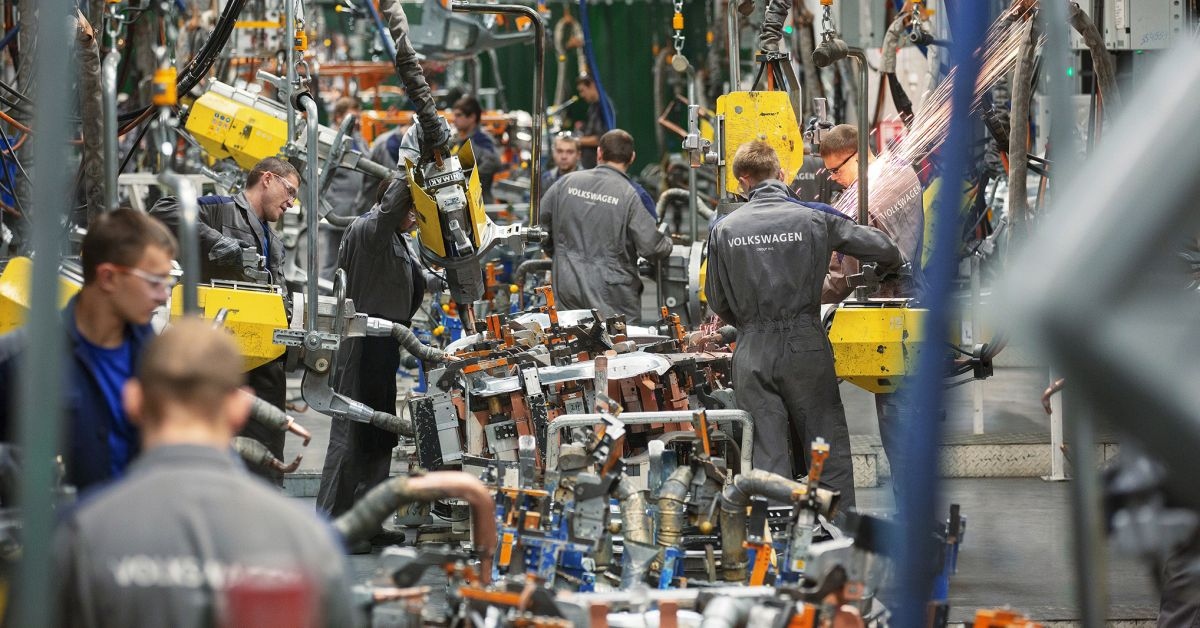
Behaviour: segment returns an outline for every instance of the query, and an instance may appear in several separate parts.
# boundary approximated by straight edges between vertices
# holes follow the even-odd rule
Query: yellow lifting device
[[[282,295],[268,287],[238,282],[215,282],[198,286],[198,303],[205,319],[212,320],[224,313],[223,326],[233,334],[245,361],[246,371],[265,364],[283,355],[286,347],[273,342],[274,330],[287,328],[288,324]],[[9,332],[23,325],[29,308],[32,270],[32,261],[25,257],[11,258],[0,274],[0,334]],[[65,263],[59,274],[59,308],[64,307],[68,300],[78,292],[82,284],[82,277],[72,265]],[[178,319],[182,314],[182,286],[175,286],[171,300],[171,320]]]

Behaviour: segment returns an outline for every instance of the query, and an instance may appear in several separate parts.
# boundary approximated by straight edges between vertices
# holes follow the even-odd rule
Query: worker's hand
[[[700,351],[705,351],[710,349],[721,343],[722,339],[721,334],[717,332],[708,333],[701,331],[695,331],[688,335],[688,345],[691,350]]]
[[[210,250],[208,256],[209,260],[219,265],[240,268],[243,263],[243,248],[253,248],[252,246],[228,236],[222,236],[213,246]]]

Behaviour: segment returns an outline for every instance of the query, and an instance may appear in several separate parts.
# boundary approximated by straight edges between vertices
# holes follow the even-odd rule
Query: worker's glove
[[[643,277],[653,278],[656,273],[656,264],[646,259],[643,258],[638,260],[638,274]]]
[[[265,266],[266,261],[264,256],[258,254],[257,250],[252,247],[246,247],[241,250],[241,266],[243,274],[247,280],[257,283],[270,283],[271,277]]]
[[[221,236],[210,250],[208,256],[209,261],[213,262],[221,266],[235,267],[241,267],[243,264],[243,249],[248,248],[253,252],[255,252],[252,246],[229,236]]]

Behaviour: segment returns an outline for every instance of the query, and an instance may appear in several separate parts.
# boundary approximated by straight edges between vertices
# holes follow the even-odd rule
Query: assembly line
[[[0,63],[0,626],[520,626],[873,627],[1191,626],[1200,615],[1200,496],[1192,481],[1200,433],[1191,356],[1200,256],[1194,175],[1200,156],[1189,130],[1200,122],[1200,8],[1195,0],[694,0],[509,4],[463,0],[4,0]]]

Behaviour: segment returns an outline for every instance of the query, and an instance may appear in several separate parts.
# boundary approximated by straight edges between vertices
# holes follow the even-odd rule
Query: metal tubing
[[[295,138],[295,110],[292,98],[292,91],[296,81],[294,49],[295,33],[295,8],[294,3],[299,0],[285,0],[285,6],[286,33],[285,52],[286,73],[284,85],[279,98],[286,104],[287,137],[289,143]],[[314,156],[317,153],[309,153]]]
[[[1008,192],[1008,210],[1016,233],[1024,235],[1027,229],[1028,199],[1027,183],[1028,159],[1029,111],[1035,87],[1031,84],[1038,41],[1037,21],[1031,18],[1026,25],[1028,32],[1022,43],[1012,81],[1009,138],[1007,149],[1009,157]]]
[[[657,544],[662,547],[673,547],[678,545],[682,537],[683,528],[686,522],[686,499],[693,476],[693,470],[691,466],[681,466],[676,469],[661,487],[657,503],[659,514],[659,524]]]
[[[162,107],[159,113],[158,123],[162,137],[160,148],[163,167],[157,178],[160,183],[171,189],[178,200],[181,218],[179,227],[180,255],[183,268],[182,286],[183,298],[183,309],[186,314],[197,314],[201,312],[198,303],[198,277],[201,271],[199,249],[197,192],[190,179],[173,171],[170,162],[175,146],[169,141],[170,135],[169,131],[171,111],[169,107]]]
[[[696,243],[698,235],[699,211],[697,197],[697,177],[696,168],[688,167],[688,204],[690,216],[690,243]],[[697,104],[697,88],[696,84],[697,78],[695,70],[689,62],[686,70],[688,82],[688,101],[689,105]]]
[[[426,503],[441,499],[455,498],[465,500],[470,508],[475,547],[480,557],[480,579],[485,584],[489,583],[492,573],[492,558],[498,545],[495,521],[495,503],[490,492],[482,482],[467,473],[458,471],[441,471],[415,477],[395,477],[373,489],[355,504],[352,509],[335,520],[333,525],[349,544],[368,538],[375,534],[383,520],[405,504],[413,502]]]
[[[541,143],[545,125],[545,115],[544,76],[546,41],[546,26],[540,13],[532,7],[512,4],[475,4],[455,1],[450,3],[453,12],[495,13],[522,16],[530,19],[535,29],[535,63],[533,115],[534,131],[532,141],[530,195],[529,231],[537,232],[539,223],[540,191]]]
[[[117,102],[117,75],[119,60],[119,54],[115,47],[105,55],[102,68],[103,112],[104,197],[104,211],[111,211],[116,209],[119,202],[118,185],[118,171]]]
[[[23,518],[23,548],[17,574],[11,626],[37,626],[53,624],[55,607],[51,580],[54,491],[57,468],[55,461],[62,419],[64,332],[58,305],[58,268],[60,261],[60,223],[68,214],[68,191],[55,164],[68,164],[68,132],[74,127],[69,120],[72,54],[61,54],[73,45],[67,27],[72,2],[65,0],[40,0],[37,5],[39,55],[29,46],[22,48],[22,60],[34,58],[33,102],[37,103],[33,126],[39,130],[32,138],[33,162],[42,166],[33,172],[32,197],[32,243],[35,251],[30,310],[27,325],[30,341],[19,373],[18,430],[25,463],[20,479],[19,504]],[[23,27],[33,19],[34,2],[21,3]],[[32,36],[21,43],[33,42]]]
[[[1067,430],[1068,442],[1073,459],[1074,478],[1071,484],[1071,507],[1074,532],[1071,536],[1076,570],[1075,591],[1082,615],[1082,625],[1091,628],[1105,625],[1107,613],[1107,583],[1094,575],[1108,573],[1105,551],[1106,541],[1104,521],[1102,512],[1103,492],[1095,453],[1095,429],[1091,417],[1076,404],[1072,404],[1072,416],[1075,420],[1071,421]]]
[[[729,63],[729,91],[740,91],[740,35],[735,0],[730,0],[727,4],[726,26],[727,30],[727,43]]]
[[[77,16],[76,54],[78,58],[80,125],[83,142],[81,153],[81,171],[89,221],[105,211],[111,211],[112,206],[105,207],[107,195],[104,176],[107,166],[103,163],[105,158],[104,99],[104,90],[98,41],[100,35],[80,12]]]
[[[561,444],[559,432],[567,428],[592,426],[603,422],[603,414],[572,414],[559,416],[547,425],[547,469],[553,470],[557,469],[558,450]],[[754,427],[751,415],[743,410],[707,410],[707,416],[710,423],[740,423],[743,429],[741,449],[741,469],[751,469]],[[623,412],[618,418],[627,425],[641,425],[668,422],[691,422],[693,411],[689,410],[681,411],[635,412]]]
[[[318,108],[315,100],[309,93],[302,93],[299,98],[306,114],[307,136],[306,178],[304,210],[306,218],[307,238],[308,242],[306,316],[306,330],[310,333],[317,331],[318,306],[319,294],[318,287],[319,257],[317,197],[318,167],[319,156],[318,149]]]
[[[855,59],[858,65],[860,87],[858,91],[858,175],[856,184],[858,200],[858,222],[862,225],[867,225],[869,220],[869,204],[867,173],[868,169],[868,145],[867,136],[869,127],[868,120],[868,68],[865,53],[862,48],[852,47],[847,47],[847,57]]]
[[[645,544],[653,544],[653,532],[651,526],[651,519],[648,513],[648,504],[646,491],[638,489],[630,478],[626,477],[621,480],[617,488],[616,495],[620,508],[622,523],[621,531],[624,539],[630,541]]]
[[[763,496],[778,502],[791,502],[793,495],[807,489],[804,485],[785,477],[762,470],[751,470],[736,476],[720,495],[720,519],[722,542],[722,578],[728,582],[740,582],[744,580],[747,561],[747,551],[743,544],[746,538],[747,508],[752,496]]]

